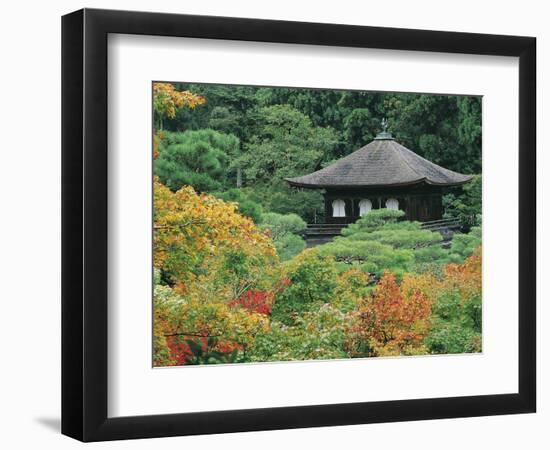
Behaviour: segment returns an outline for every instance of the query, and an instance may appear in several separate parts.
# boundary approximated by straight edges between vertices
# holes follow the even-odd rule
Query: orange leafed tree
[[[482,292],[481,247],[479,247],[461,264],[449,264],[444,267],[442,277],[437,277],[429,273],[417,275],[405,274],[400,286],[401,291],[405,296],[413,294],[416,289],[429,298],[431,305],[430,328],[429,333],[424,342],[430,353],[451,353],[480,352],[482,343],[481,337],[482,319],[481,298]]]
[[[473,254],[467,258],[463,264],[448,264],[444,269],[444,279],[442,287],[448,290],[453,289],[458,291],[463,303],[468,299],[477,295],[481,295],[482,285],[482,252],[480,246],[474,250]]]
[[[428,331],[428,321],[431,311],[431,303],[427,295],[419,289],[404,289],[397,284],[395,277],[391,272],[385,270],[373,294],[365,299],[356,310],[351,313],[351,323],[349,331],[350,339],[348,343],[349,351],[352,356],[380,356],[420,354],[427,353],[421,342]]]
[[[401,291],[407,295],[416,289],[429,297],[433,304],[443,294],[451,291],[456,292],[460,297],[462,305],[473,297],[481,295],[482,283],[481,258],[481,245],[474,250],[474,252],[461,264],[450,263],[443,267],[443,276],[439,278],[428,272],[419,275],[405,274],[401,283]]]

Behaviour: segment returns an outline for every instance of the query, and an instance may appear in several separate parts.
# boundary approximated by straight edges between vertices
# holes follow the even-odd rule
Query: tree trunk
[[[237,177],[236,184],[237,188],[241,188],[242,186],[242,171],[240,167],[238,168],[237,169]]]

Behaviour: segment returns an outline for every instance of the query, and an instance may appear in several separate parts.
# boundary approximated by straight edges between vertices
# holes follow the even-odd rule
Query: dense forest
[[[472,352],[481,351],[481,99],[476,97],[169,83],[153,84],[154,137],[154,254],[155,274],[154,305],[154,365],[171,365],[270,361]],[[283,179],[308,173],[325,166],[369,143],[379,131],[382,117],[388,119],[390,131],[399,142],[437,164],[459,172],[477,175],[463,188],[456,188],[443,197],[447,215],[464,219],[464,230],[445,243],[440,233],[423,230],[418,222],[403,221],[403,212],[383,209],[369,212],[332,242],[308,250],[302,235],[308,221],[323,219],[322,195],[318,192],[291,188]]]
[[[369,92],[186,84],[175,83],[176,90],[201,95],[206,101],[195,109],[179,108],[172,119],[158,116],[156,127],[165,131],[164,152],[156,162],[156,172],[173,191],[184,185],[191,185],[200,192],[224,192],[225,199],[244,201],[252,208],[252,202],[261,205],[266,211],[284,214],[294,212],[308,222],[313,220],[314,214],[323,215],[322,198],[319,192],[291,189],[283,179],[307,174],[323,167],[369,143],[381,129],[381,118],[388,118],[389,129],[397,141],[436,164],[461,173],[481,174],[481,97],[373,93]],[[239,186],[239,192],[226,192]],[[183,154],[188,161],[181,160]]]

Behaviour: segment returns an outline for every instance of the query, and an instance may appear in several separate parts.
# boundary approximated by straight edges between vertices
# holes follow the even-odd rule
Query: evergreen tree
[[[166,186],[175,191],[186,185],[192,186],[199,191],[207,191],[216,190],[225,187],[230,175],[230,157],[239,153],[239,141],[234,135],[227,135],[211,130],[204,130],[180,132],[165,132],[159,146],[159,154],[154,163],[155,173]]]

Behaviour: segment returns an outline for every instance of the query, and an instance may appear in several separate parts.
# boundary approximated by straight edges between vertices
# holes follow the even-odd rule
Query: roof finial
[[[386,117],[384,117],[381,122],[382,130],[375,138],[377,140],[386,140],[393,139],[393,137],[391,133],[387,131],[388,127],[388,121]]]

